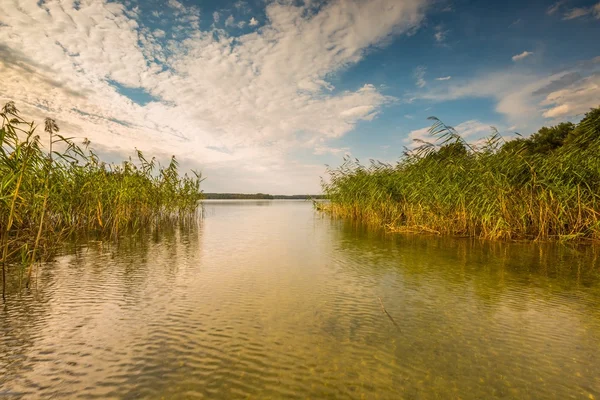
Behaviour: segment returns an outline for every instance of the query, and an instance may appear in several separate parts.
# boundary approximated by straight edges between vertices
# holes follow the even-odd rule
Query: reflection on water
[[[600,398],[600,266],[598,248],[549,245],[483,243],[469,240],[416,236],[388,236],[314,214],[309,201],[214,201],[205,203],[205,219],[198,229],[171,229],[124,239],[114,246],[95,241],[72,249],[39,270],[36,286],[29,292],[17,292],[18,280],[13,277],[10,295],[0,314],[0,398],[32,398],[324,398],[413,399],[443,398],[479,399]],[[398,324],[399,329],[383,314],[378,297]]]

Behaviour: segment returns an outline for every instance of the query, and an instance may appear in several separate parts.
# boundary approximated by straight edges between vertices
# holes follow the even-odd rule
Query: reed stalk
[[[9,265],[15,261],[19,253],[27,265],[27,287],[31,280],[32,270],[36,262],[48,258],[64,239],[77,234],[95,235],[115,240],[122,234],[156,226],[170,221],[174,222],[195,214],[202,195],[200,188],[201,174],[194,171],[191,176],[179,174],[177,159],[173,156],[166,167],[161,165],[153,158],[149,161],[141,151],[137,151],[135,159],[131,157],[119,164],[103,163],[87,141],[78,146],[72,139],[61,136],[54,120],[46,119],[45,131],[49,138],[48,152],[43,149],[34,124],[23,120],[13,102],[8,102],[0,112],[2,123],[0,130],[0,241],[3,289],[3,296],[6,291],[6,276]]]
[[[393,231],[465,236],[502,240],[600,240],[600,123],[600,108],[588,112],[579,124],[564,123],[550,128],[543,128],[529,138],[506,141],[495,130],[483,143],[469,144],[452,128],[433,118],[433,125],[430,130],[431,142],[423,142],[414,150],[406,151],[395,165],[372,161],[367,167],[357,160],[346,157],[342,165],[329,171],[329,181],[322,184],[324,192],[330,200],[329,204],[320,206],[333,215],[357,220]]]

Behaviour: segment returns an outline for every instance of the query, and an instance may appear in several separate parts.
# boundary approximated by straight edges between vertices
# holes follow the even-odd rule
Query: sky
[[[54,118],[62,133],[80,142],[87,138],[102,157],[114,162],[134,154],[136,148],[165,162],[174,154],[184,169],[202,170],[204,191],[286,194],[318,193],[327,165],[338,166],[346,153],[366,163],[370,158],[393,163],[419,139],[428,141],[429,116],[436,116],[473,142],[489,134],[493,126],[507,138],[534,133],[538,128],[568,120],[577,122],[590,108],[600,106],[600,1],[591,1],[341,0],[280,0],[214,1],[192,0],[0,0],[0,105],[12,99],[24,115],[42,125],[45,117]]]

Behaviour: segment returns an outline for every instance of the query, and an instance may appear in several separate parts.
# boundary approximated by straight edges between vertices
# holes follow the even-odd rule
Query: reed
[[[422,142],[417,149],[405,152],[395,166],[373,161],[367,166],[347,157],[339,168],[329,169],[329,182],[323,184],[323,190],[331,202],[318,206],[334,215],[384,227],[391,231],[420,232],[508,240],[547,240],[600,239],[600,109],[594,109],[586,115],[578,125],[565,123],[549,128],[543,128],[529,138],[506,141],[495,131],[482,143],[469,144],[452,128],[435,118],[430,131],[432,142]]]
[[[138,150],[135,159],[130,158],[119,164],[109,164],[101,161],[86,139],[83,146],[78,146],[69,138],[61,136],[56,122],[50,118],[45,120],[45,131],[49,138],[48,153],[43,149],[34,123],[25,121],[13,103],[9,101],[0,112],[0,248],[4,295],[7,267],[18,259],[27,267],[29,279],[34,262],[49,256],[59,243],[68,236],[87,232],[113,239],[125,231],[134,231],[161,223],[186,218],[196,213],[198,202],[203,196],[200,188],[201,174],[194,171],[192,176],[179,176],[177,159],[172,157],[168,166],[163,167],[153,158],[148,161],[142,152]]]

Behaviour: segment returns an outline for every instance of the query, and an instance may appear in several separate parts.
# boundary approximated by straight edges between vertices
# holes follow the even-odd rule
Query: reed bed
[[[0,257],[4,295],[7,267],[16,263],[27,269],[29,281],[34,263],[49,256],[62,240],[73,235],[92,234],[114,239],[124,232],[129,232],[167,222],[188,219],[195,214],[202,195],[200,188],[201,174],[179,176],[177,159],[172,157],[168,166],[162,166],[153,158],[149,160],[138,150],[135,159],[130,158],[120,164],[109,164],[101,161],[87,140],[79,147],[69,138],[61,136],[56,121],[47,118],[43,127],[48,138],[48,151],[44,150],[34,123],[23,120],[13,102],[9,102],[1,109],[0,148]]]
[[[579,124],[564,123],[548,128],[543,128],[529,138],[506,141],[494,130],[485,141],[475,144],[468,143],[452,128],[432,116],[433,124],[430,130],[431,142],[421,142],[419,147],[411,151],[406,150],[395,166],[371,160],[367,166],[347,157],[339,168],[329,169],[329,183],[323,183],[323,191],[331,201],[317,206],[338,217],[349,218],[398,232],[417,232],[507,240],[600,240],[600,109],[592,109]]]

